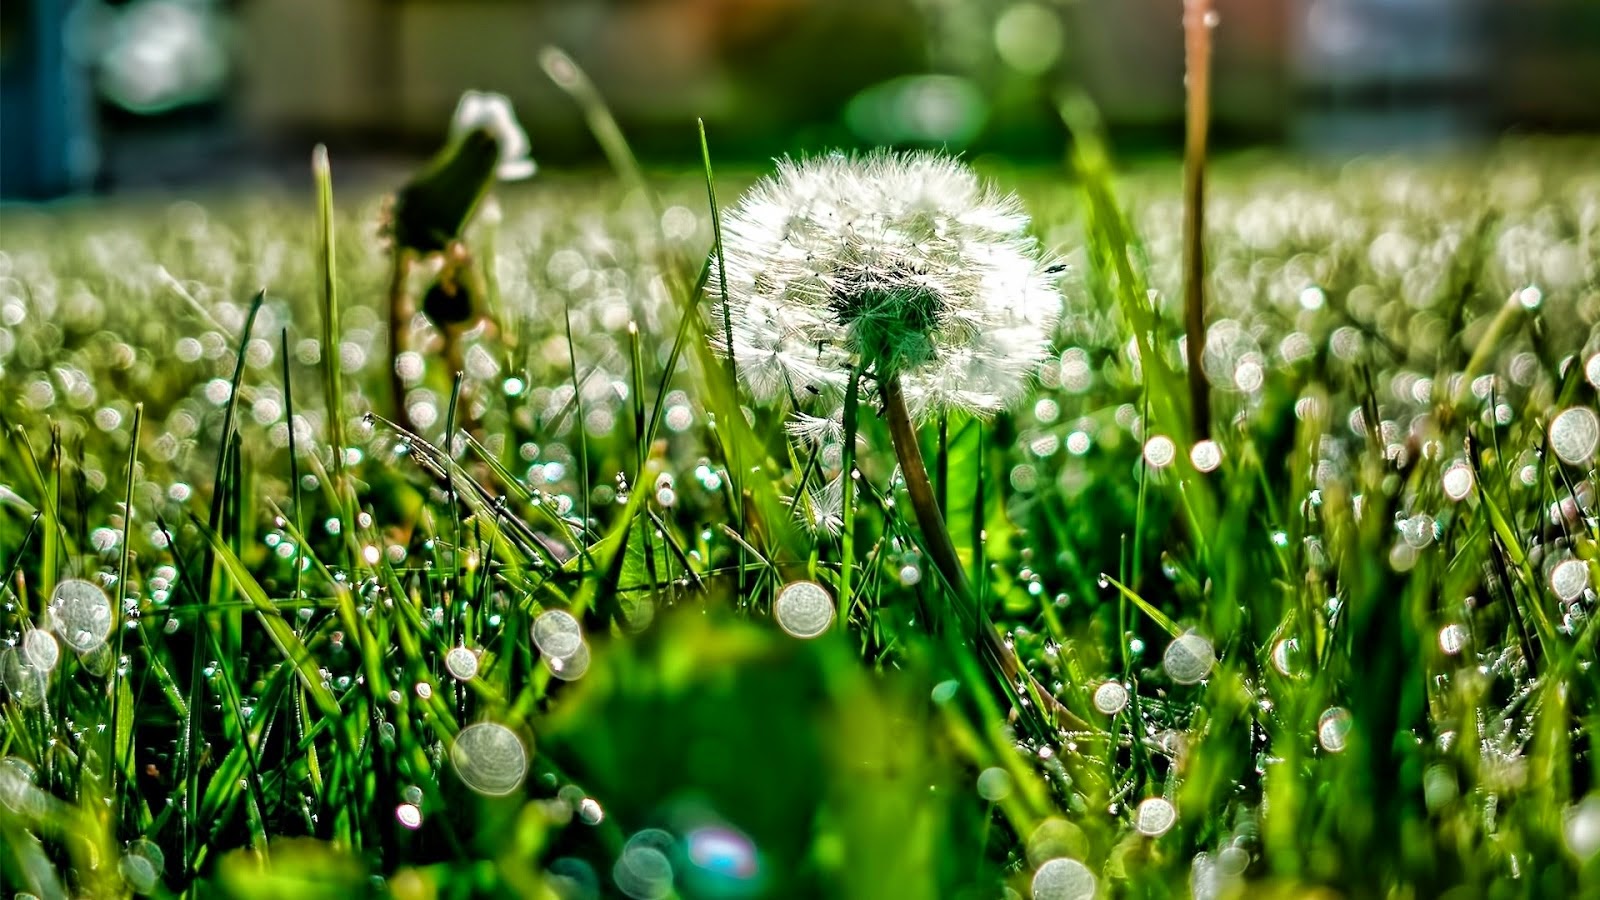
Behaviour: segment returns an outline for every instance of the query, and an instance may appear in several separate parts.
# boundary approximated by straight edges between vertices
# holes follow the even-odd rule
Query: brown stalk
[[[1210,395],[1202,364],[1206,337],[1204,284],[1205,266],[1203,247],[1205,181],[1204,177],[1207,149],[1211,47],[1211,30],[1215,23],[1211,0],[1184,0],[1186,119],[1184,186],[1184,253],[1185,323],[1189,382],[1194,439],[1209,438],[1211,430]]]

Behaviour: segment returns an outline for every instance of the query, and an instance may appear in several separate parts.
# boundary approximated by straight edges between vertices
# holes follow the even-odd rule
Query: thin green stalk
[[[855,482],[853,474],[855,467],[855,446],[858,432],[859,394],[860,382],[864,372],[858,366],[852,373],[846,391],[843,413],[843,439],[840,480],[842,493],[841,506],[842,529],[840,571],[838,587],[838,621],[842,624],[848,622],[852,601],[852,580],[855,551]]]

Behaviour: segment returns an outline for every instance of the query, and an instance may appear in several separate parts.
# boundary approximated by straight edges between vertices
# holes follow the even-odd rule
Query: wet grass
[[[223,891],[242,896],[320,895],[943,896],[1574,896],[1600,879],[1600,797],[1595,791],[1596,387],[1600,373],[1600,156],[1593,144],[1517,145],[1465,160],[1363,160],[1320,171],[1266,160],[1222,160],[1208,183],[1209,336],[1198,368],[1210,380],[1211,442],[1196,442],[1184,345],[1182,219],[1175,167],[1114,180],[1085,120],[1067,171],[996,174],[1024,195],[1043,242],[1068,260],[1058,352],[1025,403],[988,421],[953,417],[920,433],[950,534],[976,594],[1034,679],[998,680],[957,619],[898,483],[887,423],[868,409],[853,448],[789,438],[783,408],[750,407],[702,334],[713,231],[703,179],[658,178],[654,203],[609,183],[551,177],[499,192],[500,220],[481,217],[471,237],[497,326],[466,335],[459,378],[443,364],[443,336],[419,317],[401,372],[409,431],[394,424],[385,320],[389,261],[376,236],[378,198],[306,196],[6,212],[0,260],[0,883],[39,897]],[[823,485],[851,458],[861,474],[848,525],[829,523]]]

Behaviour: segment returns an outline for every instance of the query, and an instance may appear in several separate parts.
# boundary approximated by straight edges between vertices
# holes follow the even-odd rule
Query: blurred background
[[[1182,0],[5,0],[0,5],[0,196],[39,199],[77,192],[301,179],[310,143],[328,142],[345,178],[383,171],[435,150],[463,89],[502,91],[514,100],[542,166],[599,166],[599,152],[572,103],[549,83],[537,65],[539,48],[562,46],[589,72],[647,165],[690,165],[698,158],[693,119],[705,118],[718,160],[758,162],[787,151],[883,144],[935,146],[1021,161],[1058,159],[1065,137],[1053,107],[1063,89],[1082,89],[1099,105],[1122,156],[1176,152],[1182,133]],[[1579,132],[1600,129],[1600,3],[1595,0],[1216,0],[1213,141],[1223,149],[1265,144],[1313,154],[1472,146],[1509,131]]]

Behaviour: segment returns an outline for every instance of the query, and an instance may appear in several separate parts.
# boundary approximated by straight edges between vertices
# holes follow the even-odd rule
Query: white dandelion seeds
[[[838,536],[843,530],[844,475],[840,474],[819,487],[813,486],[805,489],[793,504],[795,518],[815,535]]]
[[[981,414],[996,411],[1020,395],[1049,352],[1049,336],[1062,308],[1056,280],[1028,229],[1029,220],[1018,199],[984,184],[967,165],[935,153],[877,153],[865,156],[836,155],[779,163],[777,173],[757,184],[724,218],[727,306],[721,302],[721,273],[714,271],[708,283],[713,320],[708,331],[719,353],[732,356],[742,381],[758,401],[790,396],[836,404],[857,366],[882,381],[899,376],[912,415],[922,417],[952,409]]]

